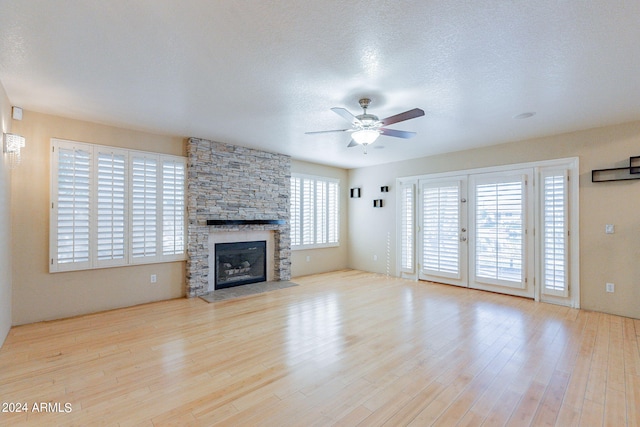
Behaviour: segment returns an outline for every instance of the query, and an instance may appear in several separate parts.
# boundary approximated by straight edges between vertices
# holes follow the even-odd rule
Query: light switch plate
[[[606,224],[605,227],[605,233],[608,234],[614,234],[615,230],[615,228],[613,224]]]

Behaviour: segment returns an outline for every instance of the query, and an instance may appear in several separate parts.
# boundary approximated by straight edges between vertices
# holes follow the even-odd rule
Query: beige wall
[[[292,277],[300,276],[337,270],[347,268],[348,264],[348,210],[349,206],[348,189],[348,175],[346,170],[338,168],[310,163],[296,160],[292,160],[291,172],[294,173],[306,174],[340,179],[341,192],[340,205],[340,247],[303,250],[292,250]]]
[[[640,155],[640,122],[626,124],[436,156],[349,171],[300,161],[292,161],[292,172],[341,178],[341,244],[338,248],[292,251],[292,277],[350,267],[373,272],[395,274],[395,181],[398,177],[576,156],[580,157],[580,231],[582,308],[640,318],[640,219],[636,206],[640,197],[640,181],[604,183],[590,183],[591,169],[626,166],[629,156]],[[184,295],[185,270],[182,262],[49,274],[48,270],[50,138],[54,137],[184,156],[183,138],[150,134],[25,111],[23,120],[10,123],[10,106],[5,94],[0,93],[3,131],[13,124],[12,131],[26,137],[27,146],[23,153],[23,164],[9,175],[5,162],[0,165],[0,224],[5,234],[0,236],[0,339],[7,334],[11,317],[14,325],[75,315],[177,297]],[[350,187],[363,187],[362,199],[350,199],[347,194]],[[604,290],[605,281],[616,283],[616,293],[607,295]],[[603,226],[608,223],[616,224],[615,235],[605,235]],[[376,198],[385,199],[385,208],[374,209],[371,202]],[[158,284],[149,284],[149,274],[158,274]],[[383,195],[378,187],[388,185],[391,191]],[[9,227],[8,206],[11,206],[11,222]]]
[[[177,297],[184,295],[185,271],[184,262],[166,263],[49,274],[48,270],[50,177],[50,141],[51,137],[177,155],[185,155],[183,138],[157,135],[112,127],[37,113],[25,111],[23,121],[13,121],[13,131],[26,137],[26,145],[21,166],[13,171],[11,186],[13,277],[13,324],[17,325],[36,321],[60,318]],[[157,283],[150,284],[150,274],[157,274]]]
[[[591,183],[591,170],[627,166],[630,156],[640,155],[640,121],[625,124],[459,152],[349,171],[349,187],[362,186],[364,195],[359,201],[350,203],[349,216],[349,267],[381,273],[387,272],[387,260],[391,259],[390,272],[395,276],[395,214],[395,179],[399,177],[570,157],[580,157],[580,256],[581,308],[632,317],[640,319],[640,180],[621,182]],[[386,199],[387,207],[380,209],[371,208],[374,197]],[[605,224],[615,224],[615,235],[604,234]],[[605,282],[616,284],[616,293],[605,293]],[[383,185],[390,185],[391,191],[382,198],[378,188]],[[372,260],[375,254],[379,261]],[[388,249],[387,240],[392,243]]]
[[[11,178],[7,156],[3,154],[0,160],[0,345],[1,347],[12,324],[12,309],[11,305],[12,295],[11,260],[12,262],[11,239],[11,205],[10,201],[11,195],[10,189],[11,183]],[[11,131],[11,106],[2,85],[0,83],[0,117],[3,133]]]

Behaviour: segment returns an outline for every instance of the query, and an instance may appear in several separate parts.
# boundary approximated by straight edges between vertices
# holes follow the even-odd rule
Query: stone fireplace
[[[194,297],[215,290],[215,245],[222,243],[256,241],[266,241],[266,280],[289,280],[291,275],[291,254],[289,229],[290,169],[290,160],[289,156],[195,138],[190,138],[187,145],[188,157],[187,185],[188,211],[187,286],[186,293],[188,297]]]

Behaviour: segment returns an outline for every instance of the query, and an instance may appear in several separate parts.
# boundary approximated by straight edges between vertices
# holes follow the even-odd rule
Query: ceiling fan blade
[[[382,135],[401,138],[408,139],[414,137],[416,134],[416,132],[403,131],[399,130],[392,129],[380,128],[379,130],[381,134]]]
[[[348,148],[353,147],[359,145],[356,141],[352,139],[350,143],[347,146]]]
[[[360,123],[360,120],[347,110],[343,108],[339,107],[332,107],[331,110],[342,117],[346,120],[352,124]]]
[[[327,133],[342,132],[348,132],[353,130],[351,129],[339,129],[337,130],[331,130],[319,131],[305,132],[305,134],[310,134],[308,135],[315,134]]]
[[[392,124],[404,121],[422,116],[425,114],[423,110],[418,108],[414,108],[414,109],[403,112],[393,116],[391,116],[381,120],[382,125],[386,126]]]

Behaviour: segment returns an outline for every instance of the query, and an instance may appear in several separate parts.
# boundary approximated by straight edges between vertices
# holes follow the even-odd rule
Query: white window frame
[[[290,212],[292,216],[290,223],[291,225],[291,246],[292,250],[299,250],[321,248],[338,247],[340,244],[340,180],[335,178],[311,175],[292,173],[291,178],[292,183],[291,188],[291,203],[299,202],[299,206],[295,207],[292,205]],[[324,212],[319,212],[317,196],[316,192],[318,183],[334,184],[336,187],[335,200],[330,201],[330,193],[328,190],[324,201]],[[311,182],[314,190],[312,206],[306,206],[304,195],[305,187],[302,180],[307,180]],[[305,216],[311,212],[308,219],[308,223],[313,225],[312,237],[313,243],[305,243]],[[335,240],[331,241],[331,231],[333,228],[335,235]],[[300,186],[293,185],[293,180],[300,180]],[[325,236],[319,236],[319,229],[324,230]],[[335,212],[330,212],[332,206],[335,206]],[[322,221],[322,227],[318,227],[318,221]],[[293,193],[296,189],[300,192],[297,195]],[[297,214],[297,218],[292,217]],[[333,222],[333,226],[329,223]]]
[[[186,200],[178,201],[178,205],[182,204],[183,208],[182,243],[177,243],[178,250],[173,250],[171,254],[165,255],[163,249],[163,164],[170,162],[183,165],[184,175],[184,195],[186,199],[186,157],[176,156],[132,150],[81,142],[52,138],[51,144],[50,231],[50,259],[49,272],[71,271],[163,262],[181,261],[186,259]],[[89,253],[88,260],[83,262],[58,262],[58,187],[59,153],[61,149],[82,150],[90,153],[89,190]],[[98,157],[99,153],[112,153],[125,157],[125,192],[124,203],[125,207],[124,224],[124,256],[120,259],[98,260]],[[133,257],[132,242],[133,173],[131,168],[134,157],[142,157],[154,158],[157,163],[156,184],[156,204],[157,208],[156,223],[157,234],[155,243],[156,253],[152,256]],[[175,219],[175,208],[173,212]],[[183,250],[179,251],[181,245]]]

